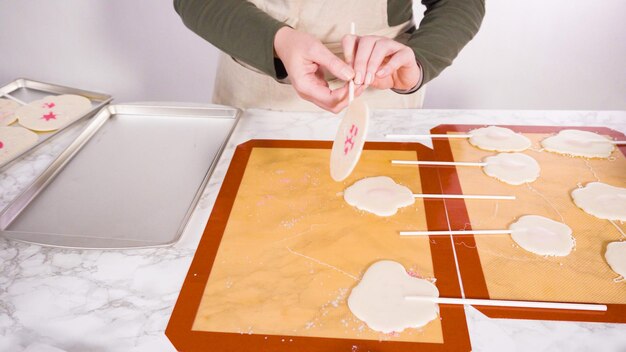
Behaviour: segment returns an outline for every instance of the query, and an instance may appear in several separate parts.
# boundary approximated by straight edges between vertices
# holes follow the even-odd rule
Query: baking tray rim
[[[0,212],[0,235],[11,240],[51,247],[81,249],[136,249],[162,247],[169,246],[178,242],[188,223],[218,162],[236,127],[242,114],[241,110],[233,107],[213,104],[207,105],[193,106],[133,104],[109,105],[101,109],[89,124],[69,146],[32,182]],[[228,111],[232,113],[221,116],[213,116],[209,118],[221,118],[234,120],[204,176],[179,226],[175,235],[171,241],[152,245],[120,247],[87,247],[60,245],[30,241],[11,236],[21,232],[6,230],[11,224],[28,206],[56,177],[73,158],[107,121],[112,117],[118,114],[147,114],[153,116],[167,116],[166,111],[177,110],[184,113],[176,116],[193,117],[210,117],[200,111]],[[39,233],[29,233],[33,235],[50,235]]]

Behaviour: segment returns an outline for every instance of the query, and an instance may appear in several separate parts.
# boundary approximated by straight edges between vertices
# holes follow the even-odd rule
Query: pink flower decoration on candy
[[[46,121],[50,121],[51,119],[55,119],[55,121],[57,117],[56,116],[53,112],[49,112],[49,113],[42,116],[42,119],[45,119]]]
[[[358,127],[355,125],[353,123],[349,131],[350,135],[345,137],[347,138],[346,139],[344,143],[344,155],[346,155],[352,150],[354,146],[354,142],[353,139],[358,133]]]

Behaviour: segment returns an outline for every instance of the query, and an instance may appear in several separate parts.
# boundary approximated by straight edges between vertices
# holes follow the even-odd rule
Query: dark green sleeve
[[[249,2],[244,0],[174,0],[174,8],[188,28],[224,52],[270,76],[277,78],[275,64],[273,43],[276,32],[286,24],[278,21]]]
[[[417,60],[422,67],[423,75],[421,84],[424,84],[436,77],[447,67],[451,65],[453,61],[461,50],[474,36],[479,30],[485,11],[485,5],[484,0],[421,0],[426,7],[423,18],[417,30],[411,34],[408,44],[413,50]]]

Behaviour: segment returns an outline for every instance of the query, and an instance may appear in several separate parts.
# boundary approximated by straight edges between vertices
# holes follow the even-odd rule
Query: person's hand
[[[411,48],[392,39],[376,36],[363,36],[345,35],[342,40],[344,55],[347,63],[353,66],[355,73],[355,84],[364,86],[358,89],[359,94],[367,85],[379,89],[387,89],[408,90],[415,87],[420,80],[421,70]]]
[[[347,81],[354,77],[354,72],[351,66],[347,64],[332,53],[315,37],[306,33],[300,32],[288,27],[283,27],[276,34],[274,41],[274,48],[277,55],[283,62],[293,87],[301,98],[305,99],[326,110],[337,113],[347,106],[348,100],[348,84],[334,90],[330,89],[328,83],[324,78],[324,68],[337,78]]]

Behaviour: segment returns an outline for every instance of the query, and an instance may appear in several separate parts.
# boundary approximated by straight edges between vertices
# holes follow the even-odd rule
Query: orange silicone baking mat
[[[471,350],[464,309],[458,306],[440,306],[440,317],[420,329],[409,329],[397,334],[379,334],[351,315],[346,303],[347,296],[369,265],[379,260],[388,259],[400,262],[416,277],[434,278],[442,296],[459,297],[460,291],[450,238],[401,238],[397,231],[409,228],[444,230],[448,228],[443,201],[418,201],[412,206],[401,209],[393,217],[383,218],[356,210],[345,203],[341,194],[347,186],[364,177],[386,175],[416,192],[440,193],[437,171],[433,169],[401,168],[391,166],[390,159],[433,160],[432,150],[414,143],[366,143],[360,162],[350,177],[343,182],[332,182],[328,167],[331,143],[319,141],[254,140],[238,145],[171,317],[166,333],[176,348],[182,351],[428,351]]]
[[[626,187],[626,147],[619,147],[609,159],[594,159],[574,158],[541,150],[540,140],[565,129],[574,129],[590,131],[613,138],[624,140],[625,136],[608,128],[592,127],[502,126],[523,134],[532,141],[532,146],[524,153],[534,158],[541,166],[541,176],[535,182],[517,186],[508,185],[488,176],[478,167],[447,167],[438,169],[444,193],[487,194],[516,195],[516,200],[487,201],[483,200],[446,200],[452,230],[472,230],[505,229],[522,215],[540,215],[566,224],[572,229],[576,244],[575,250],[566,257],[544,257],[528,252],[516,245],[509,235],[487,236],[454,236],[454,244],[466,298],[474,298],[599,303],[608,305],[608,312],[591,312],[513,308],[477,307],[489,317],[531,319],[612,322],[626,322],[626,283],[618,280],[619,275],[611,270],[604,258],[607,243],[622,240],[626,226],[618,222],[599,219],[582,211],[571,200],[571,191],[590,182],[599,181],[619,187]],[[435,139],[434,144],[437,159],[447,161],[481,161],[484,157],[497,154],[473,147],[466,138]],[[434,134],[466,133],[483,125],[442,125],[430,130]]]

